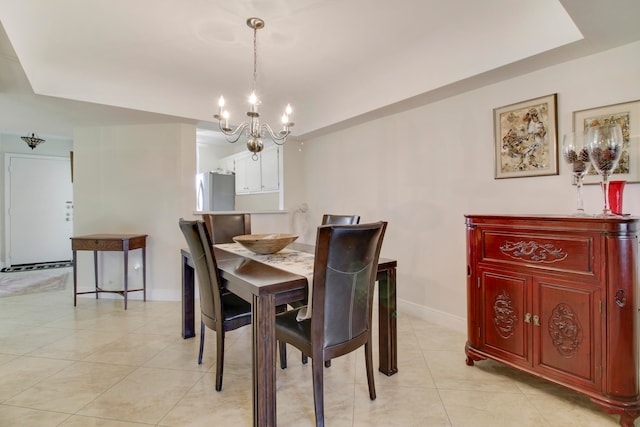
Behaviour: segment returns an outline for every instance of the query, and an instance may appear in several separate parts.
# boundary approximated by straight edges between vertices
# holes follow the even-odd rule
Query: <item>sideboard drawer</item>
[[[599,241],[596,234],[586,233],[573,235],[549,233],[536,233],[512,232],[501,230],[483,230],[481,237],[481,252],[479,262],[484,262],[504,264],[512,264],[516,266],[554,271],[571,272],[598,276],[598,266],[594,264],[596,247]]]

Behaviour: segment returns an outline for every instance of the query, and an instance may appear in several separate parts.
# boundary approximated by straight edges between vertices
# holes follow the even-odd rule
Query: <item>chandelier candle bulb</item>
[[[229,113],[226,109],[222,114],[222,115],[224,119],[224,130],[230,130],[230,128],[228,126]]]
[[[251,112],[256,112],[257,108],[257,97],[254,92],[253,91],[249,98],[249,102],[251,105]]]

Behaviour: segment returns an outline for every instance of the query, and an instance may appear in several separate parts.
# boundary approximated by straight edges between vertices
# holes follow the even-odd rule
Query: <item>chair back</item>
[[[202,320],[210,329],[217,330],[216,326],[218,321],[223,322],[222,308],[219,273],[212,248],[212,243],[208,232],[204,222],[200,220],[190,221],[190,220],[179,219],[179,226],[185,238],[193,261],[199,289]]]
[[[208,231],[214,244],[233,243],[233,237],[241,235],[251,234],[251,215],[247,213],[233,213],[231,214],[204,214],[202,215]]]
[[[313,284],[313,300],[311,326],[313,339],[322,339],[323,348],[344,343],[367,333],[370,327],[374,285],[376,279],[378,262],[383,239],[387,224],[386,221],[368,224],[354,225],[326,225],[318,227]]]
[[[360,215],[345,215],[323,214],[322,225],[333,224],[337,225],[340,224],[346,225],[351,224],[359,224],[360,219]]]

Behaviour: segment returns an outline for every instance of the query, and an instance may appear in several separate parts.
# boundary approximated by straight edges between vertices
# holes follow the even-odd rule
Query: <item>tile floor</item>
[[[114,427],[153,426],[250,426],[252,421],[250,360],[250,328],[228,332],[223,390],[219,393],[214,390],[215,352],[213,333],[209,332],[203,364],[197,365],[198,340],[180,338],[180,302],[130,301],[129,310],[123,311],[122,299],[79,298],[78,306],[73,308],[72,285],[70,281],[65,290],[14,297],[0,298],[0,426],[91,426]],[[399,313],[399,373],[389,378],[376,372],[377,401],[369,401],[362,350],[333,361],[332,367],[325,370],[325,413],[327,426],[433,426],[474,427],[491,426],[602,427],[618,425],[618,417],[602,414],[587,398],[490,361],[479,362],[473,368],[465,365],[463,334]],[[289,349],[289,369],[277,371],[278,426],[312,426],[314,422],[310,365],[301,365],[298,351]]]

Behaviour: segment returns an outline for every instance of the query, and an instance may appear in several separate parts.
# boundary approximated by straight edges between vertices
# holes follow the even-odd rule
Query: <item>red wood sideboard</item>
[[[590,217],[466,215],[467,239],[468,342],[466,346],[467,364],[489,358],[585,394],[605,412],[620,415],[620,426],[632,427],[640,412],[638,336],[639,331],[638,296],[638,228],[640,219],[631,217]]]

